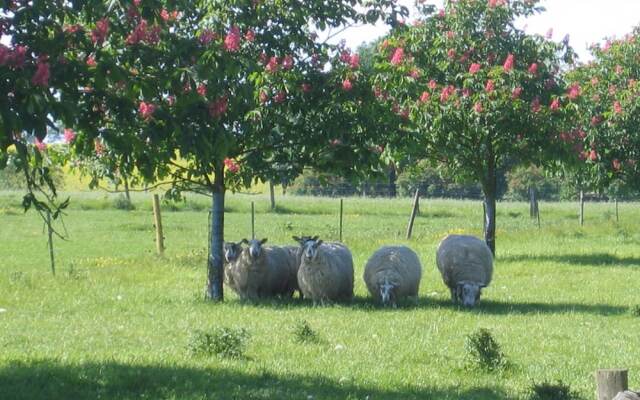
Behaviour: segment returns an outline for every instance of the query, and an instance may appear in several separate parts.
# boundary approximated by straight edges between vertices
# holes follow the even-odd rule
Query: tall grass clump
[[[250,335],[246,329],[242,328],[219,327],[209,332],[199,330],[195,331],[190,340],[188,346],[190,353],[195,356],[217,356],[225,358],[243,358]]]
[[[301,343],[318,343],[320,339],[318,333],[313,330],[310,326],[306,320],[302,320],[295,325],[293,329],[293,335],[296,342]]]
[[[466,336],[465,346],[466,356],[469,366],[488,371],[493,371],[502,368],[507,365],[504,355],[501,350],[500,346],[489,330],[482,328]]]
[[[530,388],[530,392],[528,400],[577,400],[580,398],[571,390],[570,385],[566,384],[559,380],[555,383],[545,381],[538,383],[533,383]]]

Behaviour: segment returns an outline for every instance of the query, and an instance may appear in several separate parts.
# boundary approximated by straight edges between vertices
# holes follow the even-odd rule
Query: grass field
[[[0,204],[0,399],[452,399],[527,399],[532,382],[563,380],[584,399],[595,398],[593,373],[597,368],[630,367],[630,387],[640,388],[640,318],[631,311],[640,303],[640,229],[640,204],[620,204],[620,222],[616,222],[613,204],[587,204],[585,227],[578,226],[576,204],[541,203],[542,229],[538,229],[529,219],[526,203],[499,203],[497,251],[493,284],[485,291],[479,308],[469,311],[452,306],[434,263],[436,245],[446,233],[481,234],[482,226],[480,202],[424,199],[411,241],[403,240],[411,199],[345,199],[344,240],[353,253],[356,270],[356,298],[352,304],[317,308],[306,302],[240,303],[230,291],[222,305],[202,301],[205,273],[208,199],[193,196],[180,205],[166,205],[163,217],[167,249],[164,259],[154,255],[154,236],[149,195],[136,195],[134,212],[114,209],[114,199],[103,194],[72,194],[72,204],[65,219],[69,241],[56,241],[57,276],[50,276],[45,235],[36,213],[21,213],[18,193],[1,193]],[[268,200],[263,196],[231,195],[227,199],[226,238],[236,240],[250,235],[250,201],[255,200],[257,237],[268,237],[271,244],[292,244],[291,235],[317,234],[326,240],[338,239],[338,200],[281,196],[277,212],[268,212]],[[420,302],[395,309],[381,309],[371,303],[361,277],[367,257],[382,244],[405,243],[418,252],[424,268]],[[192,355],[187,348],[196,331],[212,331],[216,327],[245,328],[250,335],[244,357],[236,359]],[[466,336],[480,328],[489,328],[508,360],[507,367],[492,373],[468,367],[464,345]],[[293,331],[304,319],[320,338],[314,343],[297,343]]]

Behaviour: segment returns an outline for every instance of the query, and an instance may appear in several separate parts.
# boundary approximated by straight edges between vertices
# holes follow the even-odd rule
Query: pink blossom
[[[224,40],[224,49],[229,52],[238,52],[240,48],[241,34],[240,30],[237,26],[233,26],[227,34]]]
[[[141,115],[142,117],[145,121],[149,121],[152,117],[156,109],[155,105],[151,103],[141,102],[139,106],[138,111]]]
[[[273,98],[274,102],[278,103],[283,103],[286,99],[286,92],[282,91],[279,91]]]
[[[86,65],[91,68],[95,68],[97,65],[97,63],[94,56],[93,55],[89,55],[91,56],[88,56],[86,61]]]
[[[209,113],[211,117],[217,118],[223,116],[227,112],[228,108],[228,98],[225,94],[209,104]]]
[[[350,66],[352,69],[356,69],[359,68],[360,62],[360,58],[359,54],[353,54],[350,58],[349,62],[348,62]]]
[[[433,80],[433,79],[429,81],[428,86],[431,90],[435,90],[437,88],[437,84],[435,80]]]
[[[47,147],[47,144],[43,142],[38,138],[36,138],[35,141],[35,145],[37,149],[41,152],[46,151]]]
[[[548,39],[551,39],[553,36],[554,31],[553,28],[549,28],[547,32],[546,33],[545,37]]]
[[[615,72],[619,75],[623,73],[623,67],[620,65],[616,65]]]
[[[591,119],[591,124],[592,126],[596,126],[600,124],[602,121],[602,116],[598,116],[593,116]]]
[[[421,102],[424,103],[428,102],[430,98],[430,93],[428,91],[424,91],[421,96],[420,99]]]
[[[591,150],[588,156],[590,160],[594,162],[597,161],[598,157],[598,154],[596,150]]]
[[[72,129],[66,128],[65,130],[64,128],[64,133],[63,138],[64,136],[64,141],[69,144],[70,143],[75,139],[76,135],[76,134]]]
[[[340,60],[345,63],[350,63],[351,59],[351,55],[349,51],[345,50],[346,51],[342,51],[340,55]]]
[[[205,29],[199,36],[199,40],[201,44],[206,45],[210,43],[217,38],[217,34],[209,29]]]
[[[207,92],[207,87],[204,83],[200,83],[197,87],[197,93],[202,96],[206,96]]]
[[[172,95],[168,95],[170,96],[167,96],[167,102],[169,106],[173,106],[174,105],[176,101],[176,97]]]
[[[536,97],[532,100],[531,105],[531,110],[533,113],[537,113],[541,111],[541,105],[539,97]]]
[[[265,104],[269,99],[269,97],[267,93],[263,91],[262,90],[259,94],[259,99],[261,104]]]
[[[239,172],[240,168],[240,167],[236,160],[229,158],[225,158],[224,160],[224,164],[227,169],[230,173],[235,174]]]
[[[92,30],[91,35],[91,39],[93,43],[97,45],[101,45],[105,41],[109,31],[109,24],[108,19],[104,18],[96,22],[96,27]]]
[[[390,60],[391,64],[396,65],[396,66],[402,64],[404,59],[404,49],[399,47],[400,48],[396,48]]]
[[[560,102],[557,98],[553,100],[550,106],[550,108],[552,111],[556,111],[560,109]]]
[[[493,80],[488,80],[486,83],[485,87],[485,91],[488,93],[492,93],[493,92],[495,88],[495,84]]]
[[[467,88],[464,88],[462,91],[462,96],[465,98],[467,98],[471,96],[471,90]]]
[[[613,96],[617,93],[617,89],[616,85],[610,85],[608,89],[608,91],[609,95]]]
[[[446,35],[447,39],[451,40],[455,38],[455,32],[454,32],[450,30],[446,32]]]
[[[265,70],[270,73],[274,73],[278,71],[279,67],[279,62],[277,57],[273,56],[269,60],[266,66],[265,65]]]
[[[64,32],[71,34],[74,34],[82,30],[82,26],[78,24],[74,24],[72,25],[68,25],[63,27]]]
[[[456,53],[455,49],[450,49],[447,51],[447,55],[449,59],[455,59],[456,55]]]
[[[246,41],[251,43],[252,42],[255,40],[255,31],[254,31],[250,29],[245,33],[244,37]]]
[[[418,79],[421,75],[421,71],[415,68],[414,68],[409,72],[409,76],[415,79]]]
[[[20,69],[24,67],[25,62],[27,54],[27,46],[17,45],[14,49],[10,56],[9,64],[15,68]]]
[[[451,85],[443,87],[443,88],[440,95],[440,101],[443,103],[447,101],[451,95],[455,93],[455,87]]]
[[[594,87],[595,86],[599,83],[599,79],[596,77],[592,77],[591,79],[591,83]]]
[[[529,68],[528,71],[530,74],[535,75],[537,74],[538,70],[538,64],[536,63],[532,63]]]
[[[301,86],[301,88],[304,93],[308,93],[311,92],[312,88],[312,85],[308,83],[302,83]]]
[[[482,113],[483,111],[483,107],[481,103],[482,102],[476,102],[473,107],[473,110],[477,113]]]
[[[348,78],[343,80],[342,85],[343,90],[348,91],[352,90],[353,86],[351,81]]]
[[[514,56],[513,54],[509,54],[506,59],[503,65],[503,68],[505,72],[511,72],[514,66]]]
[[[570,86],[570,87],[567,95],[569,99],[573,100],[577,99],[580,95],[581,93],[581,89],[579,85],[580,84],[574,84]]]
[[[615,101],[613,107],[615,114],[621,114],[623,111],[623,109],[620,102],[619,101]]]
[[[290,55],[285,55],[282,61],[282,66],[283,70],[288,70],[292,69],[294,64],[294,60],[292,56]]]
[[[481,65],[477,63],[472,63],[469,69],[469,73],[471,74],[475,74],[481,70]]]
[[[488,0],[488,7],[491,8],[495,8],[498,4],[498,0]]]
[[[162,9],[160,13],[160,16],[162,20],[166,22],[170,20],[171,19],[171,15],[170,14],[166,9]]]
[[[335,147],[341,145],[342,143],[343,142],[339,139],[335,138],[329,141],[329,143],[331,147]]]
[[[48,87],[48,83],[50,76],[49,63],[42,61],[38,61],[37,65],[37,69],[31,80],[32,84],[36,86]]]
[[[620,160],[616,159],[613,159],[612,162],[612,166],[615,171],[620,171],[621,167],[621,163]]]

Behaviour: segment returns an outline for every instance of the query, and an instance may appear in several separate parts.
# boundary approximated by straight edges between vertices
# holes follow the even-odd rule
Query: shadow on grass
[[[41,360],[30,362],[13,361],[0,367],[0,391],[4,400],[36,399],[138,399],[142,398],[161,399],[305,399],[311,396],[317,399],[361,399],[365,398],[380,399],[465,399],[469,400],[514,399],[499,389],[488,387],[481,387],[468,390],[460,390],[456,387],[446,388],[427,388],[411,386],[401,386],[389,389],[362,386],[351,383],[340,383],[321,376],[290,375],[281,376],[266,372],[254,374],[217,368],[193,368],[163,365],[129,365],[112,362],[98,363],[64,364],[54,360]]]
[[[419,309],[439,308],[462,312],[479,313],[498,315],[552,314],[575,313],[590,314],[607,316],[624,314],[628,312],[627,307],[602,304],[562,303],[522,302],[505,302],[483,298],[477,307],[470,309],[452,303],[450,299],[427,297],[422,297],[417,301],[406,300],[399,303],[397,308],[384,307],[377,303],[371,298],[356,296],[351,302],[337,303],[325,307],[335,306],[364,311],[379,312],[409,312]],[[315,306],[311,300],[292,299],[266,299],[254,302],[235,300],[230,301],[240,304],[253,306],[257,308],[291,309],[323,309],[320,305]]]
[[[640,267],[640,258],[632,257],[620,257],[606,253],[594,253],[592,254],[573,254],[539,255],[524,254],[522,255],[511,255],[502,257],[498,256],[498,261],[503,262],[518,262],[522,261],[533,262],[553,262],[562,264],[592,266],[612,266],[635,267]]]

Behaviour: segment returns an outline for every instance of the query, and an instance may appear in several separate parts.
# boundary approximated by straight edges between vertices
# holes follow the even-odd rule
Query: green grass
[[[541,203],[542,229],[529,220],[527,203],[499,203],[496,273],[478,308],[469,312],[451,305],[449,295],[435,267],[435,248],[446,233],[482,233],[480,202],[423,199],[412,241],[403,239],[412,199],[345,199],[344,240],[353,252],[356,269],[356,298],[352,304],[321,307],[295,301],[252,304],[239,302],[233,293],[227,291],[225,304],[211,304],[202,300],[205,277],[208,199],[189,195],[186,203],[164,206],[163,219],[167,249],[164,259],[155,256],[150,194],[134,195],[135,211],[115,210],[114,197],[101,194],[74,194],[65,221],[70,240],[56,242],[57,276],[51,276],[43,227],[35,213],[23,214],[19,207],[20,193],[1,193],[0,198],[0,310],[0,373],[0,399],[284,399],[526,399],[532,382],[563,381],[585,399],[592,399],[595,388],[593,373],[598,368],[629,367],[631,387],[640,387],[640,334],[640,319],[631,311],[639,302],[636,283],[640,281],[639,204],[620,204],[620,223],[615,222],[612,204],[586,204],[586,226],[578,226],[576,204]],[[267,197],[230,194],[227,199],[226,229],[228,240],[250,237],[250,201],[256,201],[256,236],[269,238],[269,244],[292,244],[291,235],[317,234],[326,240],[338,239],[338,199],[278,197],[278,212],[269,212]],[[424,268],[419,304],[407,304],[395,310],[373,306],[361,277],[367,257],[382,244],[406,243],[418,252]],[[247,330],[249,338],[241,358],[194,356],[188,345],[197,332],[212,332],[221,327]],[[508,367],[492,372],[466,368],[465,338],[482,327],[490,330],[508,361]],[[305,320],[321,340],[300,342],[295,332]]]

